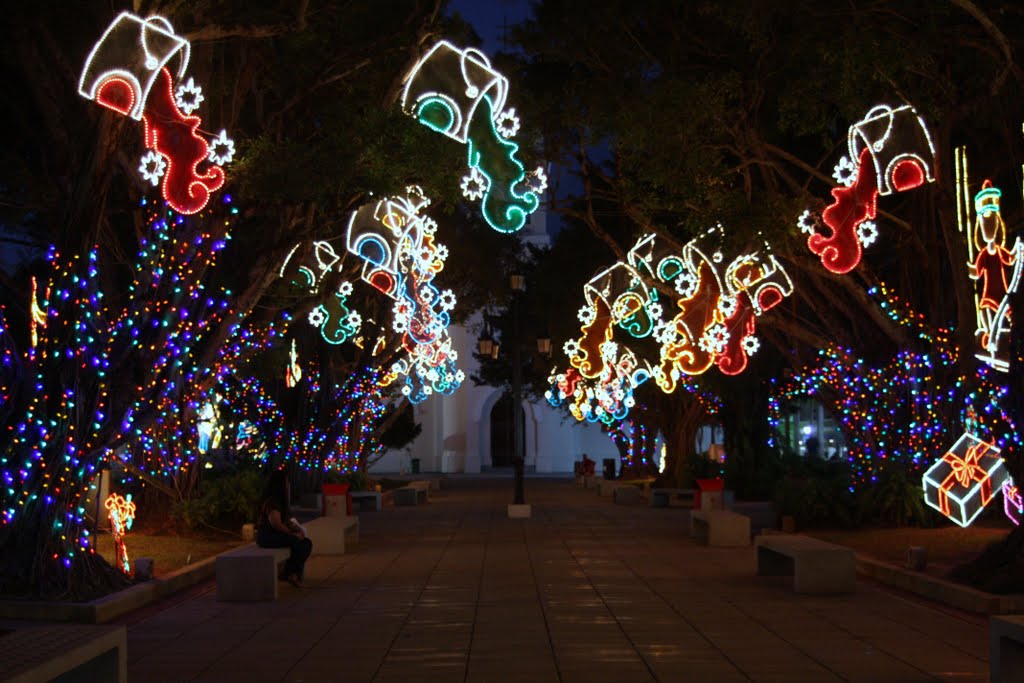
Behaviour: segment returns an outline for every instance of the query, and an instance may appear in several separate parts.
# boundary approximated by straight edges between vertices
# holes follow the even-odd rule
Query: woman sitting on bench
[[[282,470],[274,470],[271,474],[262,498],[256,521],[256,540],[258,546],[267,548],[288,547],[291,552],[280,577],[296,586],[300,586],[304,573],[304,565],[312,550],[312,542],[306,537],[302,528],[290,514],[289,500],[290,490],[287,474]]]

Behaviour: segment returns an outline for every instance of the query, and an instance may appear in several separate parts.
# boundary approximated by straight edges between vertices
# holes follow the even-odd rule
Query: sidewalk
[[[507,520],[504,507],[512,497],[512,480],[451,478],[427,505],[362,513],[360,545],[352,555],[310,558],[303,590],[283,583],[277,603],[217,603],[212,583],[121,619],[128,625],[129,680],[144,683],[199,681],[256,683],[260,681],[544,683],[550,681],[597,683],[773,681],[783,683],[954,681],[988,681],[986,621],[897,595],[861,579],[855,595],[828,597],[796,596],[790,579],[754,576],[754,549],[701,548],[687,538],[687,510],[617,505],[566,480],[528,479],[525,492],[535,515],[529,520]]]

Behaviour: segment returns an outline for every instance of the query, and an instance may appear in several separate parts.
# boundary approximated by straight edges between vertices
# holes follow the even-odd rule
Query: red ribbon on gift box
[[[957,484],[963,487],[969,486],[972,481],[981,482],[981,502],[983,507],[989,503],[993,496],[991,481],[988,473],[980,464],[980,460],[991,448],[989,443],[979,442],[969,447],[963,459],[951,452],[947,452],[941,458],[951,466],[951,473],[942,481],[938,493],[938,497],[940,508],[945,515],[950,516],[949,507],[948,492]]]

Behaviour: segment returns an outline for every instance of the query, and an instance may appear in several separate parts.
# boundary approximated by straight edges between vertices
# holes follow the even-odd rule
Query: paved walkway
[[[987,622],[909,599],[862,580],[853,596],[813,597],[793,594],[791,579],[755,576],[754,550],[699,547],[686,537],[687,511],[618,505],[566,480],[527,479],[526,496],[535,508],[532,520],[507,520],[504,505],[511,500],[512,481],[490,479],[455,479],[427,505],[361,513],[361,543],[354,553],[334,558],[313,556],[307,566],[307,585],[301,590],[284,583],[277,603],[217,603],[212,583],[121,620],[129,626],[129,680],[138,683],[301,681],[397,683],[438,682],[508,683],[521,682],[640,683],[650,681],[822,683],[835,682],[987,681]]]

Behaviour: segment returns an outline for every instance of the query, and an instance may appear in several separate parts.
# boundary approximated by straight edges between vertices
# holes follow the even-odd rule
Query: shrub
[[[171,511],[172,517],[190,529],[196,529],[203,526],[215,528],[219,526],[236,527],[242,523],[253,522],[265,481],[258,471],[250,470],[211,476],[200,483],[196,495],[192,499],[180,501],[173,505]]]

